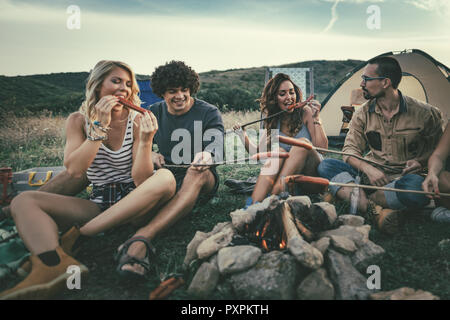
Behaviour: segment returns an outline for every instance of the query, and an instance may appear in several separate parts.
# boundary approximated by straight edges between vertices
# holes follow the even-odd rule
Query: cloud
[[[450,2],[447,0],[405,0],[405,3],[411,4],[416,7],[423,10],[430,11],[434,11],[438,13],[439,14],[446,16],[450,16]]]
[[[329,2],[334,2],[333,6],[331,8],[331,18],[327,26],[322,32],[325,33],[329,31],[334,25],[337,20],[338,20],[337,7],[338,3],[342,2],[345,3],[355,4],[372,3],[378,3],[386,1],[384,0],[324,0],[322,1]]]
[[[335,0],[335,1],[331,9],[331,19],[328,24],[327,27],[322,31],[325,33],[329,31],[333,26],[338,19],[338,17],[337,10],[336,10],[338,3],[342,0]]]

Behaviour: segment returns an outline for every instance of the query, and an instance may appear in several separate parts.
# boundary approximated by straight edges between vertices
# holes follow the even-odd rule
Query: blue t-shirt
[[[224,128],[222,119],[218,108],[202,100],[194,99],[194,104],[187,113],[180,115],[173,115],[168,112],[167,105],[164,100],[154,104],[149,108],[154,114],[158,122],[158,130],[155,135],[154,142],[158,145],[159,151],[165,158],[166,163],[185,164],[190,164],[193,160],[196,153],[204,151],[212,152],[215,162],[223,160],[224,136]],[[172,159],[173,153],[178,159]]]

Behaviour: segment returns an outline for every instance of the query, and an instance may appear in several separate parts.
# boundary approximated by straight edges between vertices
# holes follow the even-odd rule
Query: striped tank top
[[[128,117],[127,125],[121,148],[116,151],[112,151],[102,143],[98,151],[94,160],[87,171],[87,178],[95,187],[102,186],[113,183],[127,183],[134,182],[131,175],[132,165],[133,130],[133,125],[134,119],[137,113],[131,111]],[[96,203],[103,203],[103,197],[101,194],[90,199]],[[89,125],[86,122],[86,131]]]

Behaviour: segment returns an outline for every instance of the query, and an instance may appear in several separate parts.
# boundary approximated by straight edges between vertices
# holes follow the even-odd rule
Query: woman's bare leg
[[[107,230],[113,227],[133,220],[147,214],[159,204],[167,202],[175,194],[176,184],[175,179],[170,171],[166,169],[159,169],[150,177],[125,197],[80,228],[81,234],[91,236]]]
[[[85,223],[100,213],[100,208],[91,201],[78,198],[37,191],[27,191],[15,197],[11,205],[11,212],[19,233],[25,244],[32,254],[36,255],[48,251],[54,250],[59,244],[59,240],[58,231],[72,226],[77,223]]]
[[[261,170],[261,172],[257,179],[253,192],[251,197],[252,197],[253,202],[260,202],[267,197],[267,194],[271,192],[274,187],[274,185],[278,178],[280,172],[280,168],[282,168],[285,162],[285,159],[271,159],[266,162]]]
[[[283,176],[284,177],[291,175],[297,174],[301,174],[317,176],[316,168],[320,162],[320,158],[318,154],[315,150],[308,150],[301,147],[293,146],[289,152],[289,156],[281,170],[277,180],[272,190],[272,194],[280,194],[283,190],[284,185],[281,180]]]

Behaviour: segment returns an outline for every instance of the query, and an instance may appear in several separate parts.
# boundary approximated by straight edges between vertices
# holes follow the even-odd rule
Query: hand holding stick
[[[285,159],[289,157],[289,153],[283,152],[264,152],[262,153],[257,153],[252,156],[248,158],[241,159],[237,159],[230,161],[225,161],[209,164],[196,164],[198,163],[182,165],[184,164],[176,165],[164,165],[164,167],[169,168],[187,168],[191,166],[214,166],[231,164],[251,160],[259,160],[273,158],[281,158]]]
[[[308,150],[314,150],[329,153],[344,155],[353,157],[371,164],[375,166],[381,167],[386,170],[388,170],[395,173],[396,172],[400,173],[403,170],[399,168],[393,168],[389,166],[377,163],[377,162],[349,153],[339,151],[316,147],[311,144],[305,142],[291,137],[279,136],[279,141],[286,144],[294,146],[302,147]]]
[[[309,96],[305,101],[301,102],[295,103],[287,107],[287,110],[283,110],[272,115],[264,118],[246,123],[240,126],[241,130],[247,126],[266,120],[277,116],[285,112],[289,111],[293,109],[298,109],[302,108],[308,104],[314,97],[314,95]],[[225,131],[225,135],[226,134],[236,131],[233,129],[229,129]]]
[[[327,190],[329,186],[333,186],[352,187],[350,188],[358,187],[364,189],[368,189],[388,191],[396,192],[409,193],[421,194],[430,195],[437,195],[436,193],[416,190],[401,189],[386,187],[380,187],[376,186],[366,185],[351,183],[344,183],[332,182],[324,178],[319,177],[315,177],[300,175],[292,175],[285,178],[286,183],[297,183],[314,184],[319,185],[323,187],[323,193]],[[450,194],[446,193],[439,193],[440,196],[445,196],[450,197]]]

